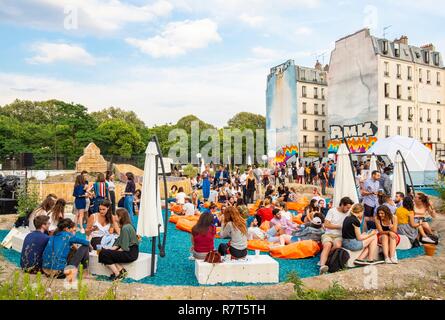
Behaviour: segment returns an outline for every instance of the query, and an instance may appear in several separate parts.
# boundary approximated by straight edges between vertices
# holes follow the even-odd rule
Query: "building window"
[[[303,143],[306,144],[307,144],[307,136],[305,135],[303,135]]]
[[[409,121],[413,121],[413,109],[414,108],[410,107],[408,109],[408,119]]]
[[[420,141],[423,141],[423,128],[420,128],[419,131],[419,135]]]
[[[412,132],[413,128],[412,130],[412,127],[408,127],[408,135],[411,139],[413,137]]]
[[[408,100],[412,100],[412,87],[409,86],[408,89]]]
[[[307,130],[307,119],[303,119],[303,130]]]
[[[385,106],[385,120],[390,120],[390,107],[387,103]]]
[[[389,64],[388,62],[384,62],[384,76],[389,77]]]
[[[427,72],[427,84],[431,84],[431,73],[428,69]]]
[[[300,69],[301,73],[301,80],[304,80],[302,81],[306,80],[306,73],[304,69]]]
[[[318,99],[318,88],[316,87],[314,87],[314,98],[317,99]]]
[[[421,107],[419,110],[419,121],[422,122],[423,122],[423,110]]]
[[[401,65],[399,64],[397,64],[397,78],[400,79],[401,79],[402,75],[401,74]]]
[[[397,120],[402,120],[402,115],[401,106],[397,106]]]
[[[305,102],[303,102],[302,107],[302,113],[305,114],[307,113],[307,103]]]
[[[402,97],[402,92],[401,85],[397,85],[397,99],[401,99]]]
[[[437,123],[440,124],[441,122],[441,111],[439,110],[437,110]]]
[[[389,97],[390,94],[389,93],[390,90],[389,83],[385,83],[384,88],[385,97]]]
[[[316,136],[315,137],[315,147],[318,148],[319,148],[319,143],[318,138],[320,137]]]
[[[390,136],[389,131],[390,131],[390,127],[389,126],[385,126],[385,136],[386,138]]]
[[[400,45],[399,43],[395,43],[394,46],[394,52],[396,57],[400,57]]]
[[[430,141],[431,141],[431,130],[429,127],[427,130],[428,135],[427,136],[427,140]]]
[[[429,64],[430,62],[430,56],[428,51],[425,51],[424,54],[424,59],[426,64]]]
[[[314,104],[314,114],[317,115],[318,115],[318,104]]]
[[[382,47],[383,54],[387,54],[388,52],[389,45],[388,47],[388,42],[389,41],[385,40],[383,42],[383,49]]]
[[[322,104],[322,115],[325,115],[325,106],[326,105]]]
[[[437,141],[440,142],[441,140],[441,129],[437,129]]]
[[[325,140],[325,136],[322,136],[322,147],[325,148],[326,146]]]
[[[398,126],[400,127],[397,127],[397,135],[402,135],[402,127]]]
[[[436,80],[437,86],[439,86],[441,85],[441,73],[439,72],[437,72],[437,82]]]
[[[325,97],[324,88],[321,88],[321,97],[324,101]]]
[[[422,83],[423,81],[423,72],[421,68],[419,68],[419,82]]]
[[[437,66],[439,66],[440,62],[440,57],[439,53],[435,53],[434,58],[434,64]]]
[[[412,79],[412,67],[410,66],[408,66],[407,73],[408,73],[407,78],[410,82]]]
[[[322,120],[322,131],[325,131],[325,120]]]
[[[303,97],[307,97],[306,86],[302,86],[302,95]]]
[[[318,124],[318,120],[314,120],[314,129],[315,131],[319,131]]]
[[[427,109],[427,122],[431,123],[431,109]]]

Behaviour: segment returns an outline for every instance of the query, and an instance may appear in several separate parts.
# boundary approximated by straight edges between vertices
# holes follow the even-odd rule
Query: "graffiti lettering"
[[[359,124],[341,126],[335,125],[330,126],[330,137],[332,140],[339,139],[343,139],[343,130],[345,138],[358,137],[371,137],[376,135],[377,131],[377,127],[374,123],[370,122],[367,122]]]

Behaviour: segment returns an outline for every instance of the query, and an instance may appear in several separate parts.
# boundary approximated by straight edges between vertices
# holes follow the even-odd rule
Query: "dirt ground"
[[[442,245],[438,245],[435,257],[421,256],[415,258],[402,260],[398,265],[378,265],[374,269],[358,268],[326,275],[303,279],[303,283],[306,288],[321,290],[327,289],[331,285],[336,282],[348,290],[347,299],[445,299],[445,256]],[[211,287],[157,286],[142,284],[131,284],[119,283],[116,289],[118,299],[158,299],[162,300],[169,299],[192,300],[207,299],[225,300],[236,299],[247,300],[258,299],[290,299],[293,293],[293,285],[282,283],[275,285],[260,286],[228,287],[221,286]],[[96,280],[88,275],[85,283],[89,290],[90,297],[100,298],[111,285],[110,282]],[[0,256],[0,282],[10,279],[12,273],[18,269]],[[445,236],[445,215],[441,215],[433,222],[433,228],[438,231],[441,238]],[[11,228],[16,215],[0,216],[0,229]],[[47,285],[54,292],[59,292],[63,290],[63,280],[56,280]]]

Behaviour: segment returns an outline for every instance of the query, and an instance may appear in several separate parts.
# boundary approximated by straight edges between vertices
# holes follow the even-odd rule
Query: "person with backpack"
[[[343,223],[345,219],[349,214],[350,209],[354,203],[349,197],[345,197],[341,199],[338,207],[334,207],[329,210],[324,222],[325,232],[322,237],[321,240],[323,247],[320,258],[320,274],[323,274],[329,271],[329,267],[326,263],[331,252],[338,248],[341,248],[342,244],[342,231]]]
[[[360,204],[355,204],[351,209],[351,214],[344,219],[342,231],[342,247],[351,251],[363,251],[353,263],[357,265],[373,265],[383,263],[381,260],[374,260],[374,258],[378,253],[378,239],[376,229],[370,232],[361,233],[360,227],[364,212],[364,206]]]

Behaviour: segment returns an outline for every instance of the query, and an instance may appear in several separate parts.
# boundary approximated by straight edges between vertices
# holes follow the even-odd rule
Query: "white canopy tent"
[[[349,155],[349,151],[346,145],[342,143],[339,148],[337,152],[337,163],[336,167],[337,169],[336,173],[334,190],[333,203],[334,206],[339,206],[340,200],[344,197],[348,197],[352,199],[355,203],[358,203],[358,194],[351,162]]]
[[[398,152],[396,155],[394,167],[394,172],[392,184],[392,188],[391,193],[392,199],[395,199],[397,191],[398,192],[402,192],[406,195],[406,185],[403,166],[403,161],[401,156]]]
[[[437,178],[437,165],[433,158],[431,151],[416,139],[400,136],[388,137],[390,138],[379,139],[367,152],[368,155],[374,154],[378,156],[382,156],[386,155],[392,163],[395,163],[396,154],[399,149],[403,157],[410,172],[414,186],[423,185],[430,185],[435,183]]]

